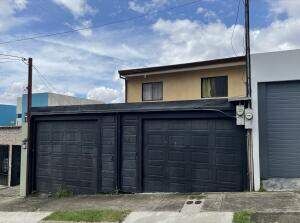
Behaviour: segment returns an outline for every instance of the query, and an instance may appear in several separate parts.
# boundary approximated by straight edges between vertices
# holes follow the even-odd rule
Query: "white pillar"
[[[27,185],[27,149],[22,148],[21,151],[21,159],[20,176],[20,196],[25,197],[26,197]]]
[[[10,188],[11,184],[12,170],[12,146],[10,143],[8,150],[8,176],[7,180],[8,178],[8,182],[7,186],[9,186]]]
[[[259,116],[258,109],[258,95],[257,91],[258,85],[254,75],[252,77],[252,106],[253,112],[252,133],[253,153],[253,166],[254,184],[254,188],[257,192],[260,188],[260,181],[261,183],[260,174],[260,161],[259,142],[259,125],[258,114]]]

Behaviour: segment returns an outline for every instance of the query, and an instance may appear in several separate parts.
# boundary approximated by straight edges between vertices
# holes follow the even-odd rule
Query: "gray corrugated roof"
[[[228,102],[228,99],[202,99],[200,100],[179,101],[163,102],[158,102],[136,103],[130,103],[108,104],[80,105],[70,106],[41,107],[36,107],[32,109],[32,115],[45,115],[68,114],[83,114],[104,113],[127,112],[144,112],[167,111],[180,111],[203,110],[216,109],[224,111],[229,110],[234,110],[233,106]]]

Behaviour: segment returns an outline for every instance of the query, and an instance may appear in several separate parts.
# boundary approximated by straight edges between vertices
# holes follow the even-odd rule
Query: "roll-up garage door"
[[[259,84],[259,115],[260,145],[261,170],[263,178],[300,178],[300,81],[291,81],[289,82],[284,82],[262,83]]]

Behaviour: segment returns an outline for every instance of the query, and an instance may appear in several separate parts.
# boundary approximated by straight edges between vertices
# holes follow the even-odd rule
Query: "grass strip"
[[[233,223],[252,223],[251,220],[251,213],[247,211],[241,211],[239,212],[235,212],[233,218]]]
[[[58,211],[53,213],[45,218],[44,220],[59,221],[64,221],[83,222],[99,222],[103,221],[108,222],[122,222],[130,212],[130,211],[126,210],[122,211],[117,210],[105,209],[103,210],[90,210],[70,211]]]

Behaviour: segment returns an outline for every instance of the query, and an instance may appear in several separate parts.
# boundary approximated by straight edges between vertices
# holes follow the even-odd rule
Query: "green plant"
[[[242,211],[234,213],[233,219],[233,223],[251,223],[251,213],[247,211]]]
[[[266,192],[266,190],[263,186],[263,183],[261,181],[259,192]]]
[[[45,218],[44,220],[55,221],[64,221],[83,222],[99,222],[103,221],[110,222],[122,222],[130,212],[131,211],[125,210],[120,211],[118,210],[113,210],[108,209],[104,210],[90,210],[70,211],[61,211],[55,212]]]
[[[55,198],[60,198],[69,197],[73,196],[73,192],[66,187],[64,186],[60,186],[56,193],[54,195]]]

